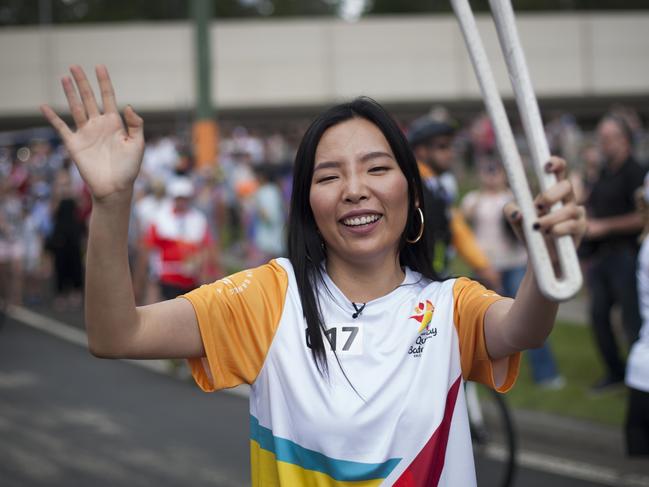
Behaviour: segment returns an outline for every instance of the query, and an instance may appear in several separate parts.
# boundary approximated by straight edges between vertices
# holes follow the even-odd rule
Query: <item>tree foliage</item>
[[[0,0],[0,26],[96,22],[163,21],[186,20],[189,16],[190,1],[186,0]],[[346,0],[212,0],[215,18],[323,16],[334,16],[339,14]],[[513,0],[516,11],[599,10],[649,9],[649,1],[645,0]],[[451,12],[449,0],[365,0],[364,14],[398,14]],[[472,8],[477,11],[488,11],[488,0],[471,0]]]
[[[645,0],[512,0],[513,7],[517,11],[603,10],[632,10],[649,9],[649,2]],[[370,14],[396,14],[452,12],[449,0],[369,0],[370,4],[366,12]],[[489,0],[470,0],[473,11],[489,11]]]
[[[112,22],[135,21],[164,21],[183,20],[189,17],[191,2],[187,0],[9,0],[0,0],[0,25],[20,25],[44,23]],[[336,15],[338,0],[212,0],[213,4],[212,8],[215,18],[238,18],[268,16],[297,16]]]

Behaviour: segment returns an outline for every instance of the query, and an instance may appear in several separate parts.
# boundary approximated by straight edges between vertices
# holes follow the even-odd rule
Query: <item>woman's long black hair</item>
[[[313,173],[316,148],[324,132],[331,127],[352,118],[363,118],[377,126],[386,138],[408,183],[408,217],[399,247],[400,265],[409,267],[432,280],[438,279],[433,270],[425,231],[419,241],[413,244],[407,243],[406,238],[413,239],[418,235],[421,223],[416,206],[417,200],[423,210],[423,196],[420,176],[415,158],[401,130],[384,108],[375,101],[366,97],[359,97],[350,102],[332,107],[316,118],[304,134],[297,152],[294,167],[293,189],[290,206],[288,240],[288,255],[294,270],[303,310],[307,325],[307,332],[314,360],[320,372],[327,372],[326,352],[323,336],[324,325],[318,304],[316,291],[318,283],[324,285],[322,264],[326,257],[322,239],[318,231],[310,203],[310,190]]]

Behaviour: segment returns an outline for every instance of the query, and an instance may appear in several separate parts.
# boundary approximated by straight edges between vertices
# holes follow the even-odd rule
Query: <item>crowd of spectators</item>
[[[217,164],[197,168],[185,137],[172,133],[149,135],[134,195],[129,240],[129,253],[136,299],[140,305],[168,298],[242,268],[254,266],[286,252],[284,229],[291,189],[291,167],[299,131],[261,131],[234,125],[222,129]],[[41,136],[0,142],[0,267],[9,303],[30,304],[51,300],[55,309],[78,308],[82,302],[84,238],[91,211],[91,200],[75,167],[58,141]],[[515,244],[499,220],[498,211],[510,195],[498,160],[495,136],[487,115],[480,113],[457,128],[453,142],[458,161],[447,184],[456,206],[464,210],[487,254],[504,277],[522,274],[525,264],[524,250],[501,251]],[[546,132],[552,153],[568,159],[577,196],[594,217],[611,207],[601,181],[611,154],[601,125],[583,130],[574,116],[568,113],[549,114]],[[618,299],[598,286],[596,247],[617,250],[618,245],[598,245],[592,237],[580,249],[591,293],[597,294],[591,306],[596,342],[609,369],[599,387],[622,381],[623,366],[608,317],[612,306]],[[629,144],[629,154],[644,171],[649,155],[649,138],[639,117],[631,109],[615,106],[607,116],[618,121]],[[625,322],[636,316],[633,326],[625,324],[629,342],[638,337],[639,312],[626,310],[631,304],[623,302]],[[450,121],[447,110],[435,106],[429,116]],[[518,131],[517,139],[524,161],[529,164],[524,136]],[[628,183],[629,192],[643,184],[640,177]],[[548,374],[558,376],[555,369]]]
[[[149,137],[135,191],[129,237],[129,252],[137,298],[143,303],[158,299],[161,273],[168,282],[169,266],[177,266],[176,279],[193,286],[245,265],[255,265],[285,252],[284,224],[290,189],[291,160],[295,151],[290,138],[277,132],[257,136],[242,126],[236,126],[221,139],[218,165],[198,168],[194,165],[188,142],[175,134],[160,134]],[[50,300],[59,309],[79,307],[82,300],[82,268],[85,233],[91,211],[91,201],[77,170],[59,141],[39,135],[33,138],[21,132],[15,141],[5,139],[0,148],[0,265],[3,279],[10,279],[6,299],[13,304],[33,304]],[[197,224],[206,227],[192,246],[187,244]]]
[[[146,268],[145,276],[153,277],[160,263],[156,255],[149,255],[145,267],[137,256],[152,248],[149,230],[157,211],[171,200],[168,190],[176,178],[187,179],[193,187],[189,204],[205,216],[210,246],[215,247],[205,279],[244,265],[251,266],[285,252],[283,228],[291,185],[290,174],[297,141],[296,130],[259,132],[242,126],[232,125],[222,132],[218,164],[199,168],[194,166],[188,140],[174,133],[158,133],[149,136],[134,199],[130,246],[131,263],[134,274]],[[9,286],[12,303],[37,302],[53,294],[58,306],[79,305],[81,287],[77,255],[83,256],[82,240],[91,208],[90,199],[74,166],[59,141],[42,137],[27,138],[6,142],[0,148],[0,260],[4,273],[10,273],[14,284]],[[598,176],[600,158],[594,134],[580,129],[574,116],[562,113],[550,116],[546,129],[552,153],[561,155],[570,161],[578,188],[584,199]],[[459,196],[478,187],[483,172],[492,167],[496,152],[495,136],[486,114],[478,114],[459,127],[454,142],[460,163],[453,166],[459,188],[453,188],[459,206]],[[634,146],[640,162],[648,158],[649,144],[640,120],[631,110],[616,106],[615,111],[625,118],[633,132]],[[436,107],[430,113],[436,117],[449,117],[444,108]],[[144,300],[154,299],[157,295],[144,291],[137,293]],[[526,157],[524,137],[519,133],[521,152]]]

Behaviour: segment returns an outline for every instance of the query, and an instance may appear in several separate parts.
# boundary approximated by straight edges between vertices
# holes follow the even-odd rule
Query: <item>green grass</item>
[[[604,375],[603,365],[596,352],[591,331],[588,326],[558,321],[549,340],[561,374],[566,380],[566,386],[558,391],[541,389],[532,382],[528,359],[523,357],[520,374],[515,387],[507,394],[509,404],[517,408],[540,411],[599,422],[605,424],[621,426],[624,419],[627,396],[627,389],[622,387],[616,390],[596,396],[589,393],[590,386]],[[458,257],[451,261],[450,269],[453,275],[471,275],[470,269]]]
[[[518,381],[508,396],[508,403],[517,408],[529,409],[600,422],[606,424],[620,426],[623,422],[626,400],[626,389],[624,388],[596,396],[589,393],[589,386],[603,375],[603,368],[600,360],[596,353],[589,327],[562,322],[558,322],[550,338],[550,342],[561,373],[566,378],[566,385],[563,389],[556,391],[541,389],[532,382],[528,362],[524,357]]]

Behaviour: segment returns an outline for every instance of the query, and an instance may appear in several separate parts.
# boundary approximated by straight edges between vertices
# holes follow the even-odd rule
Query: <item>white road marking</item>
[[[649,476],[625,473],[615,469],[567,459],[521,449],[517,454],[517,463],[518,467],[528,468],[553,474],[615,487],[649,487]],[[488,445],[485,454],[493,460],[504,460],[506,456],[505,448],[500,445]]]
[[[82,347],[88,349],[87,335],[84,331],[59,321],[19,306],[9,306],[7,313],[13,319],[23,324],[47,333],[68,342]],[[165,360],[133,360],[125,359],[121,361],[165,375],[174,376],[173,372]],[[240,397],[249,398],[249,386],[244,385],[235,388],[225,389],[222,392]]]
[[[83,331],[25,308],[17,306],[9,306],[8,311],[8,315],[12,318],[22,323],[43,331],[69,342],[87,348],[88,345],[86,335]]]

